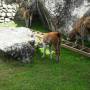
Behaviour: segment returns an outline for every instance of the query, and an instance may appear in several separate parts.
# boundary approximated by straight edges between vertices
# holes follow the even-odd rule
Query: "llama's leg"
[[[43,43],[43,53],[42,58],[44,58],[46,54],[46,47],[47,47],[45,43]]]
[[[25,19],[25,23],[27,28],[29,27],[29,19]]]
[[[60,50],[58,50],[56,54],[56,62],[59,63],[60,59]]]
[[[58,54],[56,57],[56,62],[59,63],[60,56]]]
[[[32,14],[30,17],[30,21],[29,19],[30,23],[30,28],[32,24]]]
[[[84,30],[83,28],[83,32],[81,37],[82,45],[82,49],[84,49]]]
[[[82,49],[84,49],[84,38],[85,34],[84,30],[85,32],[84,24],[81,28],[81,39],[82,45]]]
[[[78,43],[78,38],[79,38],[77,34],[76,36],[76,40],[74,44],[73,42],[73,47],[76,47]]]
[[[50,56],[50,60],[52,60],[52,45],[49,45]]]
[[[60,44],[57,44],[56,49],[56,62],[59,63],[60,59]]]
[[[75,45],[77,46],[79,36],[77,35],[76,34],[76,38]]]
[[[82,51],[84,48],[84,37],[81,38],[82,46]]]

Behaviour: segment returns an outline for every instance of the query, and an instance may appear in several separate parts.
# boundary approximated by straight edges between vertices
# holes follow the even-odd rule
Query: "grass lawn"
[[[34,62],[31,64],[23,64],[18,61],[13,60],[11,59],[9,60],[4,57],[0,57],[0,90],[90,90],[90,58],[85,57],[77,53],[75,53],[64,48],[62,48],[61,51],[61,59],[60,63],[56,64],[55,60],[55,56],[53,53],[53,58],[52,63],[49,59],[49,54],[47,50],[47,54],[46,58],[43,59],[41,58],[42,54],[42,49],[36,50],[35,56],[34,58]],[[11,25],[17,27],[17,25],[15,23]],[[36,27],[31,27],[34,28]],[[40,26],[39,27],[40,29]]]

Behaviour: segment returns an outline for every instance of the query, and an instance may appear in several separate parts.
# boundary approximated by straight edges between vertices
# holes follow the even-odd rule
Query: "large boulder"
[[[16,59],[20,60],[25,63],[28,62],[30,62],[31,61],[34,54],[34,44],[35,40],[33,32],[29,29],[24,27],[19,27],[17,28],[2,28],[0,31],[0,51],[2,55],[5,55],[13,58]]]
[[[77,20],[83,16],[89,11],[90,11],[90,0],[38,0],[39,3],[38,4],[39,10],[37,11],[40,11],[43,17],[47,19],[43,20],[46,21],[50,29],[50,30],[54,31],[57,30],[55,31],[60,31],[64,33],[68,33],[68,31],[72,30],[74,24]],[[90,17],[90,14],[89,15]]]

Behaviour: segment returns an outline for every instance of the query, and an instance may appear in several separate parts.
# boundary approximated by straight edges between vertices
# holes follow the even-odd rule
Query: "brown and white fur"
[[[41,57],[45,57],[47,45],[49,45],[50,54],[50,58],[52,61],[52,47],[54,47],[56,55],[56,62],[59,62],[60,58],[60,52],[61,38],[61,33],[57,32],[48,32],[50,33],[46,33],[43,37],[43,49],[44,47],[43,56]]]
[[[29,12],[31,11],[29,9],[25,9],[25,11],[23,13],[23,18],[25,19],[26,27],[30,27],[29,26],[31,27],[32,20],[33,14]]]
[[[84,48],[84,41],[85,35],[86,37],[89,33],[90,35],[90,16],[86,17],[83,17],[78,20],[74,26],[74,28],[69,34],[69,39],[73,41],[74,39],[75,41],[76,46],[79,38],[80,38],[82,42],[82,48]]]
[[[20,7],[19,8],[20,13],[25,21],[26,27],[30,27],[29,26],[31,27],[33,15],[32,9],[31,11],[30,7],[26,6],[21,3]]]

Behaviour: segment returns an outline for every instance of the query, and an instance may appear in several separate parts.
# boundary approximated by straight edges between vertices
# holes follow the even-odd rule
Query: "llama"
[[[30,27],[29,26],[31,27],[32,20],[33,14],[32,12],[31,14],[29,9],[25,9],[25,11],[23,13],[23,18],[25,19],[26,27]]]
[[[74,28],[73,29],[69,34],[69,38],[71,41],[75,41],[75,45],[77,45],[78,39],[81,39],[82,45],[82,50],[84,47],[84,40],[87,35],[90,34],[90,16],[86,17],[83,17],[79,19],[76,23]]]
[[[30,27],[29,26],[31,27],[33,14],[32,6],[28,6],[26,3],[22,2],[23,3],[20,3],[19,11],[25,21],[26,27]]]
[[[57,32],[48,32],[50,33],[45,33],[45,35],[43,37],[43,49],[44,47],[43,56],[41,57],[45,57],[47,45],[49,45],[50,54],[50,58],[52,61],[52,45],[54,47],[56,55],[56,62],[59,62],[60,58],[60,52],[61,38],[61,33]]]

